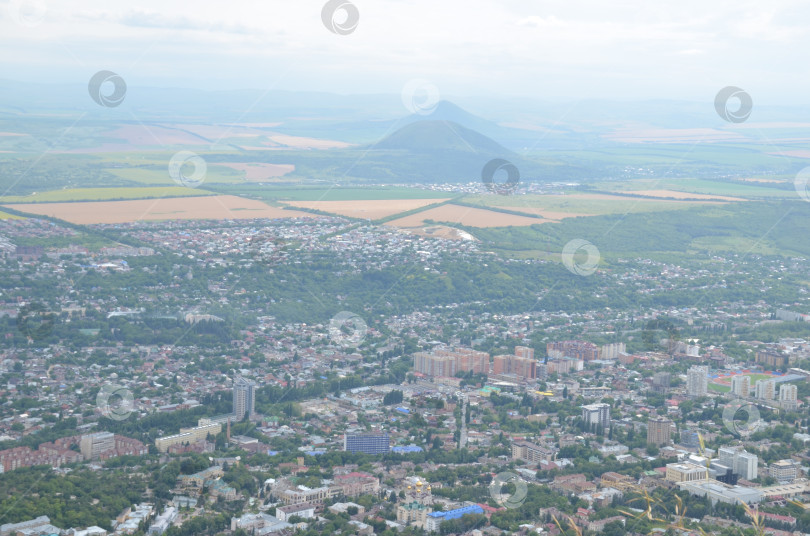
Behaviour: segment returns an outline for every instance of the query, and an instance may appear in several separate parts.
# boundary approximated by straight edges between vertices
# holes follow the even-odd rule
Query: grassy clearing
[[[0,220],[11,219],[24,219],[23,217],[11,214],[10,214],[0,211]]]
[[[141,184],[167,186],[175,184],[168,174],[167,167],[168,158],[161,166],[138,167],[126,168],[107,168],[106,171],[122,179]],[[205,183],[238,183],[244,181],[244,172],[225,167],[208,164],[205,179]],[[193,166],[189,164],[188,174],[193,173]]]
[[[174,186],[174,187],[136,188],[88,188],[56,190],[38,193],[26,196],[12,196],[0,197],[0,203],[38,203],[84,201],[98,201],[155,198],[201,196],[210,195],[212,193],[202,190]]]
[[[227,193],[262,199],[269,202],[298,201],[362,201],[420,199],[444,199],[453,196],[445,192],[441,192],[416,188],[388,187],[322,187],[318,188],[304,187],[269,187],[244,187],[228,188]]]
[[[725,236],[705,236],[694,239],[690,244],[690,250],[699,251],[714,251],[743,252],[760,255],[777,255],[786,253],[784,249],[776,247],[771,243],[766,240],[757,240],[752,238]]]

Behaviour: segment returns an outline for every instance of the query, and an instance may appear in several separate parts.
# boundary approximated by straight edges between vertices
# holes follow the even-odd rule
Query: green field
[[[10,196],[0,197],[0,203],[32,203],[53,202],[98,201],[134,199],[212,195],[210,191],[174,186],[172,187],[135,188],[122,187],[118,188],[87,188],[54,190],[25,196]]]
[[[175,184],[168,174],[167,167],[168,159],[154,165],[139,167],[117,168],[108,168],[104,170],[119,178],[140,184],[153,185],[170,186]],[[205,179],[205,183],[239,183],[244,181],[244,173],[224,166],[219,166],[208,164]],[[188,174],[193,173],[193,166],[189,164]]]
[[[219,192],[259,199],[268,202],[293,201],[362,201],[408,199],[441,199],[454,196],[450,193],[415,188],[368,186],[370,187],[316,187],[280,187],[268,186],[264,187],[248,186],[235,186],[237,187],[217,188]]]

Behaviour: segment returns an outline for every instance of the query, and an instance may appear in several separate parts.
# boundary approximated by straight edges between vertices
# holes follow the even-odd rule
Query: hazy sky
[[[207,89],[258,88],[325,90],[343,93],[398,92],[412,78],[428,79],[445,94],[468,95],[534,96],[540,99],[579,98],[654,98],[710,100],[721,87],[733,85],[746,89],[759,104],[809,103],[810,5],[804,0],[737,1],[657,0],[630,1],[524,0],[351,0],[361,15],[356,30],[346,36],[330,32],[321,21],[322,0],[244,0],[183,2],[144,0],[129,3],[92,0],[0,0],[1,78],[29,81],[86,83],[95,72],[105,68],[121,75],[129,85],[196,87]]]

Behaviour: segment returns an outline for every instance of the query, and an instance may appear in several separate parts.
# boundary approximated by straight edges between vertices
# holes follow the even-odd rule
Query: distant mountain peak
[[[490,138],[451,120],[437,119],[435,113],[421,120],[413,122],[399,129],[376,144],[374,149],[395,150],[404,150],[416,153],[434,153],[446,151],[450,151],[480,155],[508,155],[512,153]]]

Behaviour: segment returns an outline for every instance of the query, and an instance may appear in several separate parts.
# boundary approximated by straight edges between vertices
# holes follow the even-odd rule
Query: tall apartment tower
[[[709,370],[707,366],[693,366],[688,369],[687,376],[687,392],[689,396],[696,397],[706,396],[708,391],[708,376]]]
[[[582,419],[588,427],[599,425],[606,431],[610,426],[610,405],[603,403],[596,403],[582,406]]]
[[[768,380],[764,379],[756,382],[755,386],[755,390],[756,398],[770,400],[774,400],[776,393],[776,385],[774,380]]]
[[[534,349],[529,347],[521,346],[516,346],[514,352],[515,356],[527,359],[534,359]]]
[[[791,410],[797,408],[797,386],[790,384],[781,384],[779,390],[779,398],[780,404],[783,408]]]
[[[240,376],[235,379],[233,389],[233,410],[236,421],[240,421],[247,415],[252,418],[255,413],[255,392],[256,384]]]
[[[731,393],[740,397],[748,397],[750,392],[750,376],[736,375],[731,378]]]
[[[658,446],[669,445],[671,438],[671,431],[673,423],[670,419],[664,418],[651,418],[647,424],[647,443]]]

